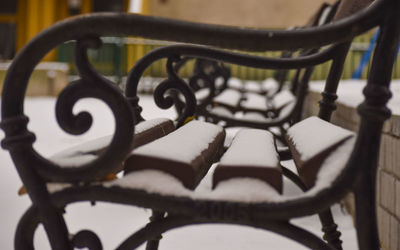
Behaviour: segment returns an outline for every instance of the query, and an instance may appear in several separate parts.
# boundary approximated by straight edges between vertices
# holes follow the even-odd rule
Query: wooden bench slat
[[[263,95],[265,95],[265,91],[263,89],[261,83],[251,80],[249,80],[244,82],[244,91],[250,92],[251,93],[255,93]]]
[[[213,163],[221,154],[223,150],[223,145],[225,137],[225,131],[220,127],[213,124],[197,121],[192,121],[166,136],[145,145],[134,150],[125,162],[125,169],[127,172],[146,169],[154,169],[163,171],[172,175],[179,179],[187,189],[194,189],[207,172]]]
[[[262,90],[267,93],[268,96],[270,96],[277,92],[279,88],[279,84],[278,81],[273,78],[268,78],[264,80],[261,83]]]
[[[213,103],[216,105],[220,105],[226,107],[230,109],[235,110],[237,109],[241,100],[242,96],[241,92],[238,91],[233,89],[227,89],[223,91],[213,99]]]
[[[276,150],[275,141],[273,135],[268,131],[256,129],[243,129],[238,132],[233,140],[231,145],[221,159],[221,160],[214,172],[213,179],[213,187],[215,187],[221,182],[228,179],[240,177],[240,178],[245,177],[259,179],[274,187],[278,192],[282,192],[282,172],[279,161],[279,156]]]
[[[291,91],[287,90],[282,90],[275,95],[271,101],[271,102],[273,109],[278,110],[283,108],[283,107],[296,100],[296,98]]]
[[[244,90],[243,89],[243,82],[238,78],[234,77],[230,77],[227,82],[228,89],[229,88],[234,89],[240,91]]]
[[[347,130],[327,122],[317,117],[310,117],[294,125],[288,129],[286,137],[290,151],[292,152],[293,158],[300,176],[304,182],[308,187],[312,187],[315,183],[316,177],[321,166],[327,157],[346,141],[354,136],[353,132]],[[352,152],[348,152],[349,155]]]
[[[50,160],[62,166],[79,166],[93,160],[105,150],[112,140],[113,135],[110,135],[101,137],[81,144],[62,151],[50,157]],[[133,149],[170,133],[175,129],[174,123],[170,120],[165,118],[159,118],[141,122],[135,126],[135,133],[132,148]],[[117,172],[122,170],[122,165],[115,171]]]

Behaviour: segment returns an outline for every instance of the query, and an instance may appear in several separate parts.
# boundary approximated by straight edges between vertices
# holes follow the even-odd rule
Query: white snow
[[[220,160],[220,164],[224,165],[235,166],[243,166],[266,167],[277,167],[279,163],[279,157],[276,151],[274,137],[269,131],[257,129],[242,129],[237,133],[232,142],[231,145]]]
[[[207,98],[210,94],[210,89],[208,88],[202,88],[195,92],[195,96],[197,101],[202,101]]]
[[[201,101],[205,100],[210,94],[210,89],[208,88],[203,88],[198,90],[194,93],[195,95],[195,96],[197,103],[201,103]],[[185,102],[185,98],[183,94],[179,94],[179,99],[184,102]]]
[[[268,95],[275,93],[278,89],[279,87],[279,83],[273,78],[268,78],[261,82],[262,89],[268,93]]]
[[[172,132],[167,136],[162,137],[152,142],[133,150],[132,154],[141,155],[152,156],[165,159],[170,159],[179,162],[189,163],[197,157],[203,150],[207,149],[209,145],[214,139],[223,129],[223,128],[213,124],[194,120],[181,127],[181,128]]]
[[[308,249],[288,239],[275,234],[248,227],[229,225],[196,225],[174,230],[163,235],[160,245],[160,250],[172,250],[189,249],[193,250],[214,249],[230,249],[234,250],[247,249],[263,249],[267,246],[272,249],[286,250],[299,249]],[[104,249],[113,249],[134,231],[145,225],[151,215],[151,211],[135,207],[98,202],[93,207],[88,201],[69,205],[66,209],[65,215],[71,234],[83,229],[91,229],[101,237]],[[69,136],[61,131],[55,121],[54,114],[55,98],[27,98],[25,108],[26,112],[30,117],[29,129],[38,134],[38,140],[34,145],[37,150],[45,156],[83,142],[113,133],[113,115],[99,103],[89,100],[82,103],[87,109],[96,111],[99,115],[95,116],[93,128],[86,134],[82,136]],[[3,167],[0,184],[1,197],[3,201],[0,205],[1,212],[0,243],[1,249],[13,249],[13,237],[18,220],[31,203],[27,195],[18,197],[16,193],[22,184],[7,151],[0,150],[0,162]],[[243,200],[259,195],[258,200],[276,199],[280,197],[274,189],[261,181],[253,180],[233,179],[220,184],[214,194],[215,200],[224,197],[229,200],[239,199]],[[334,216],[341,232],[344,243],[344,249],[357,249],[355,232],[351,217],[343,213],[338,205],[333,208]],[[173,118],[175,114],[173,108],[166,111],[156,108],[152,97],[141,97],[140,103],[144,106],[143,115],[147,120],[155,117],[169,117]],[[317,216],[310,216],[290,221],[295,224],[322,236]],[[35,235],[35,243],[36,249],[50,249],[47,238],[41,225]],[[284,180],[284,196],[296,197],[302,193],[290,181]],[[171,182],[168,186],[173,188],[173,177],[163,173],[152,170],[145,170],[153,173],[154,182],[163,180]],[[204,193],[203,189],[211,190],[211,179],[205,178],[195,192]],[[142,176],[135,177],[137,181],[147,182],[139,185],[150,185],[146,178],[149,173],[144,172]],[[5,137],[0,130],[0,138]],[[142,245],[139,250],[146,249]],[[181,185],[178,180],[175,185]]]
[[[292,102],[288,104],[283,108],[282,109],[279,113],[279,118],[283,118],[289,115],[293,110],[296,104],[295,102]]]
[[[246,99],[245,100],[241,102],[241,106],[246,109],[258,110],[262,111],[266,111],[267,109],[267,99],[265,95],[262,95],[254,93],[246,93],[245,96]]]
[[[285,105],[291,102],[295,101],[296,98],[291,91],[287,90],[282,90],[274,96],[273,97],[272,101],[271,101],[273,106],[275,109],[279,109],[283,107]]]
[[[161,124],[170,120],[171,119],[165,118],[153,118],[155,119],[146,120],[139,123],[135,126],[135,130],[134,132],[135,134],[142,133],[142,132],[157,126]]]
[[[317,191],[323,188],[329,187],[332,183],[345,167],[348,160],[351,154],[353,148],[356,141],[356,137],[352,137],[346,141],[328,156],[323,163],[321,168],[317,175],[316,184],[309,192],[311,195]]]
[[[241,94],[239,91],[232,89],[225,89],[225,90],[215,97],[213,100],[216,103],[223,104],[234,107],[237,107],[241,99]]]
[[[337,93],[339,97],[338,98],[337,102],[350,107],[357,107],[364,99],[364,95],[361,93],[366,84],[366,80],[355,80],[351,79],[349,80],[342,80],[339,85]],[[391,86],[390,88],[393,94],[392,98],[389,100],[388,105],[394,115],[400,115],[400,79],[395,79],[397,80],[392,80]],[[315,81],[310,83],[310,91],[322,92],[324,86],[324,82],[320,81]]]
[[[224,117],[229,117],[229,118],[233,117],[233,115],[231,111],[226,108],[225,108],[221,106],[219,106],[211,108],[210,113]]]
[[[102,137],[91,140],[70,148],[57,153],[49,157],[49,160],[63,167],[75,167],[83,165],[88,163],[96,159],[98,157],[94,154],[89,154],[91,152],[103,149],[109,145],[114,135],[108,135]],[[170,120],[166,118],[156,118],[154,119],[148,120],[141,122],[135,126],[135,129],[134,133],[137,134],[154,127],[164,122]]]
[[[320,152],[346,138],[353,136],[355,134],[352,132],[327,122],[317,117],[309,117],[294,125],[288,129],[287,134],[294,143],[301,157],[301,161],[306,161]]]
[[[223,85],[225,80],[224,79],[223,77],[218,77],[216,78],[214,84],[215,82],[215,87],[216,89],[220,89]]]
[[[262,91],[262,88],[260,83],[256,81],[249,80],[244,82],[244,90],[247,91],[254,92],[258,93]]]
[[[330,12],[332,8],[333,7],[329,6],[325,8],[322,13],[318,21],[318,25],[317,23],[318,26],[322,25],[326,23],[326,19],[327,19]]]
[[[227,85],[228,87],[233,89],[242,90],[243,86],[242,80],[238,79],[240,78],[230,77],[228,80]]]

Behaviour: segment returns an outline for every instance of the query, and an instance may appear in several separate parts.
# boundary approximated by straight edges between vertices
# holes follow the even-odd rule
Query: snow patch
[[[223,129],[223,128],[213,124],[197,121],[192,121],[166,136],[165,136],[145,145],[133,150],[132,154],[141,155],[152,156],[186,163],[190,162],[196,158],[200,152],[207,148],[214,139]]]
[[[232,142],[230,147],[222,157],[219,163],[223,165],[236,166],[248,166],[263,167],[267,166],[274,167],[278,166],[279,162],[279,157],[276,151],[275,144],[274,136],[268,131],[259,129],[242,129],[237,133]]]
[[[317,117],[313,116],[306,119],[294,125],[288,129],[287,134],[296,146],[296,148],[299,152],[302,161],[305,161],[316,155],[320,152],[329,147],[350,136],[354,135],[354,133],[350,131],[337,126],[323,120]]]

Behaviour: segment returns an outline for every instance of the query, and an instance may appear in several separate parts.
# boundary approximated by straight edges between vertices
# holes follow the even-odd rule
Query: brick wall
[[[377,189],[377,200],[378,222],[381,244],[383,250],[400,250],[400,241],[399,237],[400,233],[400,115],[393,115],[392,118],[385,123],[383,131],[380,154]],[[332,118],[332,122],[350,130],[357,131],[359,123],[359,116],[354,108],[338,103],[338,107]],[[304,116],[316,115],[318,112],[318,102],[321,98],[320,94],[311,91],[306,99],[304,111]],[[354,215],[353,195],[351,193],[343,202],[350,213]]]

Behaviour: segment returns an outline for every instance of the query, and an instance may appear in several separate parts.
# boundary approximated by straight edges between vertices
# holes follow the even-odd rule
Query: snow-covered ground
[[[160,244],[160,250],[199,249],[227,249],[231,250],[248,249],[306,249],[296,243],[287,239],[268,232],[239,226],[215,225],[204,225],[202,226],[189,226],[166,233]],[[94,115],[94,124],[90,132],[82,136],[70,136],[60,130],[56,123],[54,114],[55,98],[27,98],[25,105],[25,112],[30,118],[29,128],[38,136],[34,146],[42,155],[48,156],[83,141],[112,133],[114,126],[111,113],[105,105],[95,100],[90,99],[83,101],[77,105],[77,111],[83,107]],[[71,205],[67,207],[66,217],[69,229],[72,233],[87,228],[96,232],[101,238],[105,249],[113,249],[124,239],[147,222],[151,211],[132,207],[102,203],[98,203],[93,207],[87,202]],[[0,249],[13,249],[13,237],[17,222],[25,210],[30,204],[29,198],[26,196],[18,197],[17,192],[21,185],[19,178],[7,151],[0,150],[0,162],[2,169],[0,177],[0,189],[2,202],[0,204]],[[336,220],[343,235],[344,249],[357,249],[355,233],[351,217],[341,210],[338,205],[333,208]],[[161,111],[155,107],[154,103],[150,97],[145,96],[141,98],[141,103],[144,108],[143,114],[145,118],[162,117],[175,117],[174,110]],[[320,235],[320,225],[316,216],[312,216],[295,220],[294,222]],[[42,228],[39,229],[35,237],[36,249],[50,249]],[[284,189],[285,194],[292,194],[299,192],[295,186],[285,180]],[[0,132],[0,140],[5,136]],[[144,249],[143,245],[140,249]]]
[[[347,80],[342,80],[339,85],[338,92],[337,90],[338,97],[337,101],[347,106],[354,107],[358,106],[364,99],[364,97],[361,93],[366,84],[366,80],[356,80],[351,79]],[[392,93],[392,98],[389,100],[388,105],[394,115],[400,115],[400,78],[392,81],[390,89]],[[322,81],[316,81],[310,84],[310,90],[320,92],[323,90],[324,85]]]

